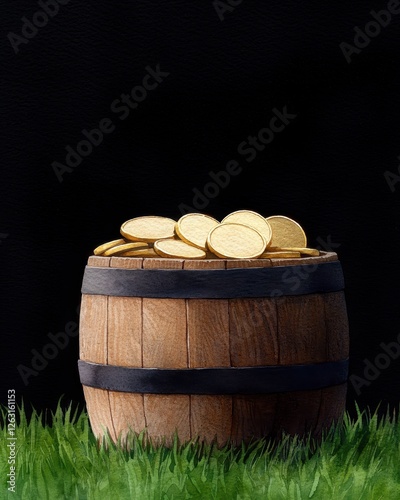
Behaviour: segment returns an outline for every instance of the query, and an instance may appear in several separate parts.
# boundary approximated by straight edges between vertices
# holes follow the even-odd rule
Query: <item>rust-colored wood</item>
[[[134,297],[115,297],[83,295],[81,312],[80,357],[84,360],[120,366],[139,366],[157,368],[235,367],[316,363],[345,359],[348,355],[348,325],[344,292],[281,297],[277,289],[276,297],[270,298],[223,299],[157,299]],[[93,430],[99,437],[106,427],[115,441],[120,435],[123,439],[130,426],[136,433],[146,429],[148,436],[156,443],[163,441],[169,446],[172,434],[177,430],[181,441],[197,437],[208,442],[216,440],[219,446],[229,441],[237,444],[259,437],[287,432],[294,434],[303,434],[311,430],[317,438],[332,422],[341,418],[345,407],[346,384],[319,390],[260,395],[159,395],[122,393],[84,387],[88,410]],[[88,262],[90,266],[157,269],[229,269],[244,267],[286,266],[314,264],[338,260],[335,253],[321,252],[321,257],[304,257],[300,259],[253,259],[249,260],[223,259],[196,260],[91,256]],[[312,270],[288,272],[287,277],[296,288],[298,282],[308,278]]]

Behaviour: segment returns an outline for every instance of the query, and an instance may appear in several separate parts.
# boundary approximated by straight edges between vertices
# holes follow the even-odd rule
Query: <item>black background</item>
[[[400,98],[399,31],[400,15],[393,15],[387,27],[347,63],[340,47],[341,41],[353,44],[355,26],[362,28],[373,19],[369,11],[385,9],[388,2],[346,2],[244,1],[219,18],[212,1],[114,2],[89,0],[60,6],[58,13],[15,53],[6,35],[11,32],[21,35],[23,15],[30,20],[39,8],[37,2],[15,1],[0,12],[2,52],[1,93],[3,139],[0,188],[1,330],[1,402],[6,402],[7,390],[14,387],[19,398],[39,409],[54,408],[62,393],[64,403],[82,404],[84,400],[77,372],[78,344],[77,337],[25,385],[18,371],[18,365],[30,366],[33,348],[41,351],[50,333],[64,332],[67,323],[76,321],[84,266],[95,245],[118,237],[122,221],[148,213],[180,218],[179,204],[193,205],[193,188],[202,191],[210,180],[209,171],[220,172],[234,158],[243,169],[203,210],[220,219],[235,209],[248,208],[266,215],[285,214],[303,224],[311,247],[330,237],[343,265],[351,336],[351,373],[363,377],[364,359],[374,360],[382,350],[379,343],[395,341],[399,333],[399,226],[400,182],[391,190],[383,174],[388,170],[398,175]],[[360,406],[398,407],[400,383],[400,357],[357,395],[349,384],[349,410],[357,399]],[[82,130],[97,128],[101,118],[111,118],[116,128],[60,183],[51,167],[54,160],[65,164],[66,146],[74,147],[83,139]],[[297,117],[251,162],[237,152],[238,145],[268,125],[275,109],[284,109]],[[142,82],[147,66],[156,67],[169,74],[124,121],[109,108],[112,102]]]

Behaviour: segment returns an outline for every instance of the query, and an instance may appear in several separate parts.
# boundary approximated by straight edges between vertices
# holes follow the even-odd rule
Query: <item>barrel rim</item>
[[[320,256],[306,256],[298,258],[279,258],[275,259],[269,258],[245,259],[201,259],[202,269],[207,269],[204,264],[210,263],[210,269],[214,269],[213,265],[217,262],[224,264],[224,269],[232,269],[235,263],[239,264],[238,268],[247,268],[246,264],[252,267],[257,267],[253,264],[261,263],[259,267],[265,267],[268,265],[275,267],[288,267],[298,265],[308,265],[317,262],[330,262],[339,260],[336,252],[320,251]],[[135,257],[112,256],[91,255],[88,259],[88,266],[95,262],[95,267],[111,267],[109,266],[102,266],[97,263],[106,261],[110,263],[121,261],[133,261],[131,260],[146,262],[154,262],[158,261],[162,262],[169,261],[171,265],[180,264],[183,270],[186,262],[193,263],[193,259],[164,258],[162,257]]]
[[[303,295],[341,291],[344,287],[344,280],[342,268],[339,261],[334,261],[302,266],[280,267],[269,267],[218,269],[129,269],[123,268],[86,266],[82,286],[82,294],[128,297],[157,298],[201,298],[216,299],[277,297],[295,295]]]

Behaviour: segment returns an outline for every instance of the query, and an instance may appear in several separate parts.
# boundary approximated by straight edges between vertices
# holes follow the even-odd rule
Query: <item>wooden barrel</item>
[[[144,430],[153,441],[171,443],[171,436],[177,432],[181,442],[197,437],[208,442],[216,440],[219,446],[229,442],[236,444],[256,438],[279,435],[282,431],[302,435],[310,431],[316,436],[342,416],[345,407],[349,341],[342,269],[335,253],[322,252],[321,256],[296,259],[216,260],[192,260],[90,256],[83,280],[80,325],[80,351],[79,370],[92,429],[99,438],[107,429],[114,441],[131,429],[138,433]]]

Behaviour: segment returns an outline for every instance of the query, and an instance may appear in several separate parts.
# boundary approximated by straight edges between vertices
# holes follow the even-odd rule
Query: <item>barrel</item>
[[[83,279],[80,321],[80,347],[79,372],[92,429],[99,439],[106,431],[115,442],[125,439],[129,430],[146,435],[153,443],[170,445],[176,433],[181,443],[195,438],[222,446],[228,443],[235,445],[264,437],[291,434],[320,436],[323,430],[342,417],[345,407],[348,367],[349,337],[342,268],[336,254],[322,251],[320,256],[291,259],[220,259],[198,260],[90,256]]]

